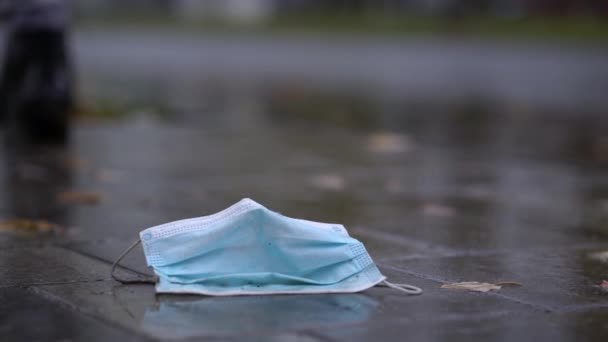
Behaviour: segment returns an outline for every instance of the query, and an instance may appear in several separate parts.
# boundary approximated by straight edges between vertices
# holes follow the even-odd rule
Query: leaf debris
[[[346,184],[345,179],[338,175],[328,174],[323,175],[318,175],[311,178],[310,183],[315,187],[323,190],[338,191],[344,189]]]
[[[589,258],[602,262],[608,262],[608,251],[603,251],[599,252],[591,253],[587,256],[589,256]]]
[[[468,282],[463,282],[443,284],[441,287],[443,289],[448,289],[467,290],[477,292],[484,292],[495,291],[499,290],[504,286],[521,286],[521,284],[516,282],[507,282],[489,283],[483,282],[472,281]]]
[[[28,234],[49,233],[53,232],[57,233],[63,232],[63,227],[45,220],[33,219],[8,219],[0,222],[0,232],[4,232],[23,233]]]
[[[63,203],[69,204],[73,204],[96,205],[101,201],[102,197],[101,193],[90,191],[69,190],[57,193],[57,200]]]
[[[410,139],[407,135],[388,132],[377,132],[370,135],[368,139],[368,148],[371,152],[376,153],[388,154],[393,153],[402,153],[410,151],[412,148],[412,143]]]

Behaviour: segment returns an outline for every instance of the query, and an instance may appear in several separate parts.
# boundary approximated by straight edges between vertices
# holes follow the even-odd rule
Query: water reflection
[[[145,331],[159,338],[185,338],[197,336],[210,336],[239,335],[244,336],[249,333],[261,333],[271,331],[285,331],[330,326],[334,327],[365,322],[369,319],[378,305],[377,301],[365,295],[359,294],[342,294],[340,295],[313,295],[263,296],[228,297],[224,298],[214,297],[207,297],[188,300],[173,296],[161,296],[156,306],[147,308],[143,317],[142,326]]]

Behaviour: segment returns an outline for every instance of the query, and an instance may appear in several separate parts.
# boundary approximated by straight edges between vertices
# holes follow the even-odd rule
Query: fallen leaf
[[[453,209],[447,206],[439,204],[433,203],[425,203],[422,208],[424,215],[430,216],[441,217],[448,217],[453,215]]]
[[[86,191],[68,190],[70,191],[65,191],[57,193],[57,198],[60,202],[70,204],[78,204],[93,205],[97,204],[101,201],[102,197],[100,193],[90,191]]]
[[[488,283],[482,283],[475,281],[471,282],[464,282],[445,284],[442,285],[441,288],[446,289],[456,289],[473,291],[478,292],[486,292],[494,290],[499,290],[503,287],[500,285]]]
[[[378,153],[399,153],[408,152],[411,148],[412,144],[408,136],[402,134],[398,134],[386,132],[378,132],[370,135],[368,139],[368,147],[371,152]]]
[[[95,173],[95,177],[99,182],[106,183],[119,183],[123,176],[123,175],[120,171],[109,169],[100,169]]]
[[[592,259],[603,262],[608,262],[608,251],[604,251],[600,252],[591,253],[587,256]]]
[[[319,175],[311,178],[311,184],[316,187],[325,190],[330,190],[335,191],[342,190],[345,186],[345,182],[343,178],[337,175]]]
[[[4,232],[23,233],[29,234],[38,233],[42,233],[59,232],[64,231],[62,227],[56,224],[51,223],[45,220],[16,219],[11,219],[0,222],[0,231]]]

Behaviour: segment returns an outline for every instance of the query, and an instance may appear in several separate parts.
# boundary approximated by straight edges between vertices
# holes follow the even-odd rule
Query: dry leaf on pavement
[[[453,215],[454,211],[453,209],[447,206],[435,203],[425,203],[422,207],[423,214],[427,216],[442,217],[449,217]]]
[[[27,233],[25,234],[41,233],[60,232],[64,229],[62,227],[56,224],[51,223],[45,220],[16,219],[11,219],[0,222],[0,232]]]
[[[402,134],[398,134],[387,132],[377,132],[370,135],[368,139],[368,147],[371,152],[378,153],[400,153],[407,152],[411,150],[412,143],[408,136]]]
[[[443,289],[456,289],[473,291],[478,292],[486,292],[496,290],[500,290],[502,287],[502,285],[487,283],[483,283],[474,281],[472,282],[464,282],[444,284],[440,287]]]
[[[608,251],[603,251],[601,252],[597,252],[589,254],[589,258],[603,262],[608,262]]]
[[[57,193],[57,198],[60,202],[68,204],[77,204],[94,205],[100,202],[102,197],[100,193],[89,191],[81,191],[71,190],[69,191],[65,191]]]
[[[337,191],[342,190],[345,186],[345,179],[337,175],[326,174],[328,175],[318,175],[311,178],[311,184],[316,187],[323,190],[328,190]]]

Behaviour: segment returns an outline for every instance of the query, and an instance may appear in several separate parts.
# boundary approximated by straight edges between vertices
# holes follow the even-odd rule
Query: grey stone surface
[[[441,340],[460,341],[483,340],[497,341],[528,340],[553,341],[570,341],[577,337],[566,333],[559,325],[548,320],[546,315],[540,314],[538,315],[509,315],[481,317],[463,321],[459,320],[441,321],[430,319],[426,321],[417,322],[394,320],[375,325],[363,325],[341,329],[327,329],[323,334],[333,340],[342,341],[365,341],[379,338],[390,339],[400,338],[418,341],[432,341]]]
[[[27,290],[15,288],[0,288],[0,335],[3,341],[126,341],[146,341],[146,339],[136,334],[129,333],[119,328],[112,326],[51,302]]]
[[[444,257],[428,259],[416,259],[401,261],[387,261],[385,266],[394,269],[400,269],[417,274],[423,274],[428,277],[445,283],[465,281],[497,282],[508,281],[520,283],[522,287],[507,287],[500,291],[500,295],[534,305],[552,310],[566,310],[571,307],[600,304],[606,304],[607,294],[599,290],[597,285],[606,277],[606,265],[589,257],[591,250],[558,250],[541,252],[496,254],[492,255]]]
[[[105,321],[132,331],[137,332],[141,330],[141,323],[146,309],[155,305],[156,301],[153,285],[123,285],[114,281],[108,280],[106,281],[34,286],[33,290],[42,296],[76,309],[82,313]]]
[[[57,284],[104,281],[110,279],[110,265],[100,261],[60,247],[45,246],[36,248],[28,247],[5,249],[0,249],[0,262],[3,272],[0,281],[0,287],[15,286],[28,286],[46,284]],[[139,277],[134,273],[118,268],[118,274],[127,277]]]
[[[547,341],[603,341],[608,337],[608,333],[605,321],[606,315],[606,308],[573,313],[526,313],[478,316],[474,319],[460,320],[443,320],[429,319],[424,321],[390,320],[383,324],[354,326],[347,329],[331,329],[323,331],[323,336],[338,341],[363,341],[380,338],[389,339],[401,338],[422,341],[448,340],[453,341],[487,340],[494,341],[532,340]]]
[[[109,275],[107,266],[90,259],[83,256],[61,248],[51,247],[44,247],[42,248],[26,248],[8,249],[0,250],[0,259],[2,264],[3,276],[0,280],[0,286],[19,286],[49,283],[59,283],[93,281],[97,281],[107,279]]]
[[[101,259],[108,263],[113,263],[121,253],[129,247],[138,236],[133,237],[133,241],[127,240],[106,239],[104,240],[71,242],[63,245],[67,249],[83,254],[92,256]],[[121,265],[143,274],[152,275],[153,273],[149,267],[147,267],[143,251],[141,247],[137,247],[120,262]]]

